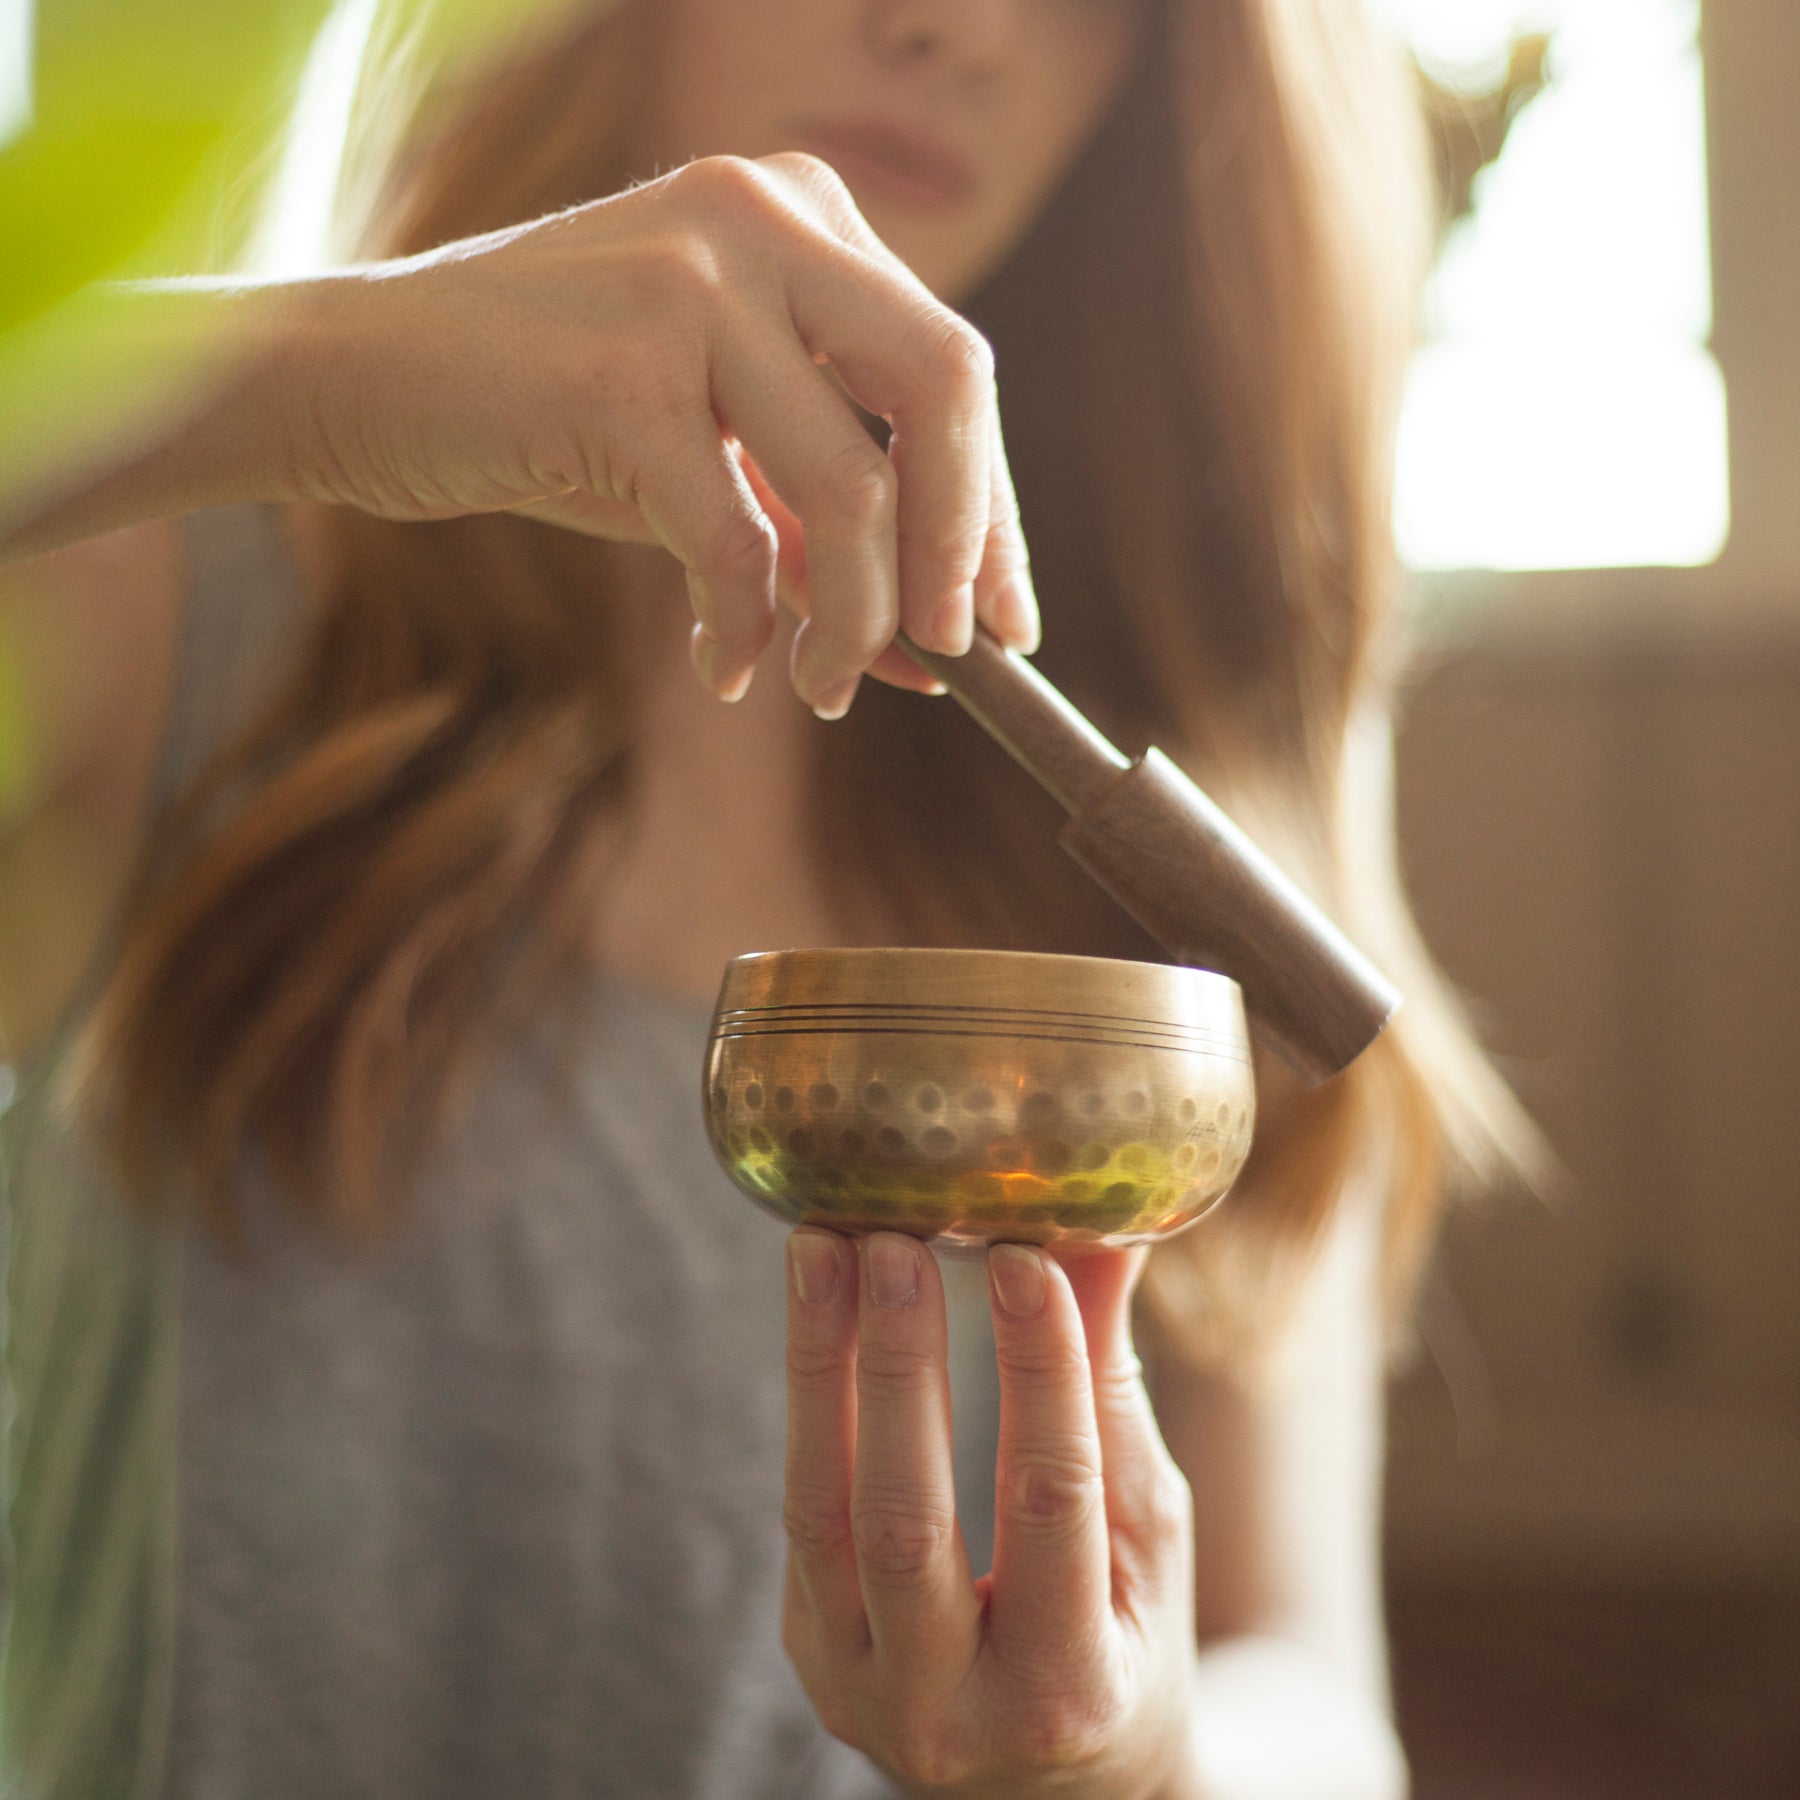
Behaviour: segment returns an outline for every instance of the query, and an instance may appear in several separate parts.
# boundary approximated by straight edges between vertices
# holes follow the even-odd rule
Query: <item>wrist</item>
[[[342,466],[342,427],[334,431],[333,420],[352,416],[357,405],[367,406],[381,372],[378,358],[370,356],[368,303],[373,282],[365,270],[349,269],[282,284],[260,296],[260,312],[254,323],[254,365],[262,416],[257,422],[239,421],[239,429],[254,442],[253,464],[265,492],[249,497],[356,505],[358,492]]]
[[[330,353],[327,323],[334,278],[325,277],[270,282],[196,285],[182,295],[203,322],[214,360],[203,398],[185,414],[167,440],[166,456],[181,485],[179,511],[207,505],[299,501],[317,490],[313,474],[319,384]]]
[[[41,433],[33,462],[0,497],[0,556],[31,555],[89,536],[214,505],[300,497],[306,369],[313,355],[310,321],[316,283],[252,283],[203,278],[120,284],[97,291],[94,306],[102,309],[80,403],[56,431]]]
[[[1271,1636],[1246,1636],[1211,1645],[1198,1654],[1191,1672],[1187,1786],[1171,1790],[1183,1800],[1402,1800],[1410,1789],[1406,1759],[1390,1715],[1379,1697],[1323,1654],[1302,1644]]]

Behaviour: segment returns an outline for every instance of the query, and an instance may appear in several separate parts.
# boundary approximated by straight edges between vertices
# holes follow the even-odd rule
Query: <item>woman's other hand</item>
[[[946,653],[965,649],[977,617],[1007,643],[1032,648],[1037,616],[996,407],[991,355],[980,333],[937,300],[875,236],[826,162],[798,152],[756,160],[710,157],[617,196],[425,255],[309,282],[285,421],[295,493],[403,520],[520,508],[599,535],[664,544],[685,567],[695,616],[694,661],[704,681],[735,699],[773,635],[778,590],[806,619],[794,638],[792,678],[800,697],[829,717],[842,713],[865,670],[917,687],[929,681],[892,643],[897,628]],[[893,426],[885,455],[846,397]]]
[[[828,1232],[802,1228],[789,1239],[788,1575],[783,1639],[824,1724],[912,1791],[937,1795],[1081,1795],[1084,1800],[1159,1800],[1189,1791],[1188,1712],[1195,1659],[1191,1497],[1158,1432],[1130,1342],[1129,1299],[1144,1252],[1089,1252],[1065,1266],[1029,1247],[997,1246],[987,1262],[1002,1389],[993,1573],[972,1579],[954,1505],[944,1296],[934,1259],[910,1237],[884,1232],[856,1244]]]

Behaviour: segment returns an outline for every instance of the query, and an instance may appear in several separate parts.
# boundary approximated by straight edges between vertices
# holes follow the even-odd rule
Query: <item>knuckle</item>
[[[1084,1692],[1069,1683],[1040,1693],[1017,1710],[1013,1722],[1013,1756],[1024,1765],[1038,1771],[1067,1770],[1094,1761],[1106,1752],[1117,1732],[1123,1708],[1117,1695],[1106,1684],[1083,1684]]]
[[[1143,1411],[1148,1404],[1141,1363],[1135,1355],[1096,1359],[1091,1367],[1096,1406],[1101,1409],[1133,1414]]]
[[[849,1546],[851,1541],[850,1524],[839,1499],[822,1490],[791,1482],[784,1501],[783,1514],[784,1528],[791,1550],[803,1560],[815,1560],[828,1557]]]
[[[1004,1513],[1010,1525],[1034,1535],[1053,1537],[1070,1534],[1085,1525],[1104,1502],[1103,1475],[1092,1454],[1072,1445],[1064,1447],[1050,1447],[1016,1459],[1008,1472],[1003,1495]]]
[[[786,1371],[790,1387],[804,1394],[832,1391],[844,1376],[844,1357],[834,1344],[809,1341],[805,1336],[796,1335],[789,1344],[786,1357]]]
[[[950,313],[941,323],[931,348],[931,368],[941,381],[958,391],[984,396],[992,389],[995,379],[995,360],[991,344],[981,332],[959,316]]]
[[[705,575],[765,584],[772,576],[777,554],[773,535],[765,520],[735,508],[719,522],[705,548],[701,568]]]
[[[962,523],[918,529],[906,536],[906,553],[915,566],[921,557],[931,569],[944,571],[947,578],[958,582],[972,579],[983,562],[984,538],[979,526],[965,518]]]
[[[1154,1589],[1177,1567],[1183,1566],[1192,1526],[1191,1501],[1183,1505],[1158,1481],[1125,1498],[1114,1539],[1122,1559],[1127,1559],[1135,1583]]]
[[[857,1358],[857,1377],[859,1390],[864,1399],[877,1404],[888,1398],[905,1398],[936,1379],[937,1361],[927,1345],[880,1339],[872,1333],[859,1346]]]
[[[1031,1389],[1079,1387],[1087,1381],[1089,1369],[1085,1348],[1078,1344],[1046,1339],[1044,1333],[1028,1330],[1017,1334],[1007,1333],[1006,1340],[997,1346],[998,1367],[1002,1380]]]
[[[1141,1510],[1147,1535],[1158,1543],[1180,1543],[1192,1533],[1194,1521],[1194,1501],[1191,1483],[1167,1454],[1159,1458],[1154,1472],[1146,1485]]]
[[[1118,1480],[1112,1489],[1114,1568],[1117,1591],[1150,1596],[1191,1592],[1194,1531],[1193,1497],[1188,1482],[1166,1453]]]
[[[897,481],[892,464],[870,439],[849,442],[829,454],[820,471],[821,495],[826,506],[858,529],[878,529],[896,513]]]
[[[763,206],[771,196],[768,175],[754,160],[735,155],[714,155],[694,159],[668,177],[671,190],[699,207],[743,211]]]
[[[899,1586],[911,1585],[928,1576],[955,1534],[954,1512],[924,1494],[894,1492],[861,1497],[852,1504],[851,1528],[859,1564],[867,1574],[884,1583]]]
[[[997,517],[992,520],[983,545],[983,560],[996,583],[1015,576],[1029,576],[1031,571],[1030,555],[1025,544],[1017,501],[1011,494],[1009,490]]]
[[[836,203],[850,201],[850,191],[836,169],[821,156],[801,150],[787,150],[769,156],[765,161],[814,197]]]
[[[665,326],[717,301],[727,291],[727,277],[720,251],[702,230],[688,228],[663,231],[636,247],[634,275],[639,304]]]
[[[889,1708],[890,1714],[884,1725],[883,1761],[892,1775],[905,1784],[930,1790],[955,1788],[966,1783],[975,1772],[975,1761],[968,1749],[949,1732],[938,1715],[922,1713],[916,1706],[902,1704]]]

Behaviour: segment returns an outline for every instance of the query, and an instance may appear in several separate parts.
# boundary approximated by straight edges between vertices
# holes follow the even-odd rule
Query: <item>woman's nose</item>
[[[1003,64],[1022,27],[1023,0],[869,0],[868,25],[871,43],[883,60],[972,79],[991,73]]]

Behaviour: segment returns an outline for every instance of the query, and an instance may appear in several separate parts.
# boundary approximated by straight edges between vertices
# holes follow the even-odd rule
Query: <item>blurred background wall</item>
[[[1407,873],[1430,940],[1476,1006],[1566,1170],[1545,1200],[1503,1195],[1454,1217],[1420,1309],[1418,1341],[1393,1393],[1388,1562],[1398,1698],[1422,1800],[1713,1800],[1800,1795],[1800,7],[1791,0],[1708,0],[1701,15],[1713,355],[1723,376],[1731,524],[1722,548],[1690,565],[1422,572],[1427,625],[1399,754],[1398,791]]]

